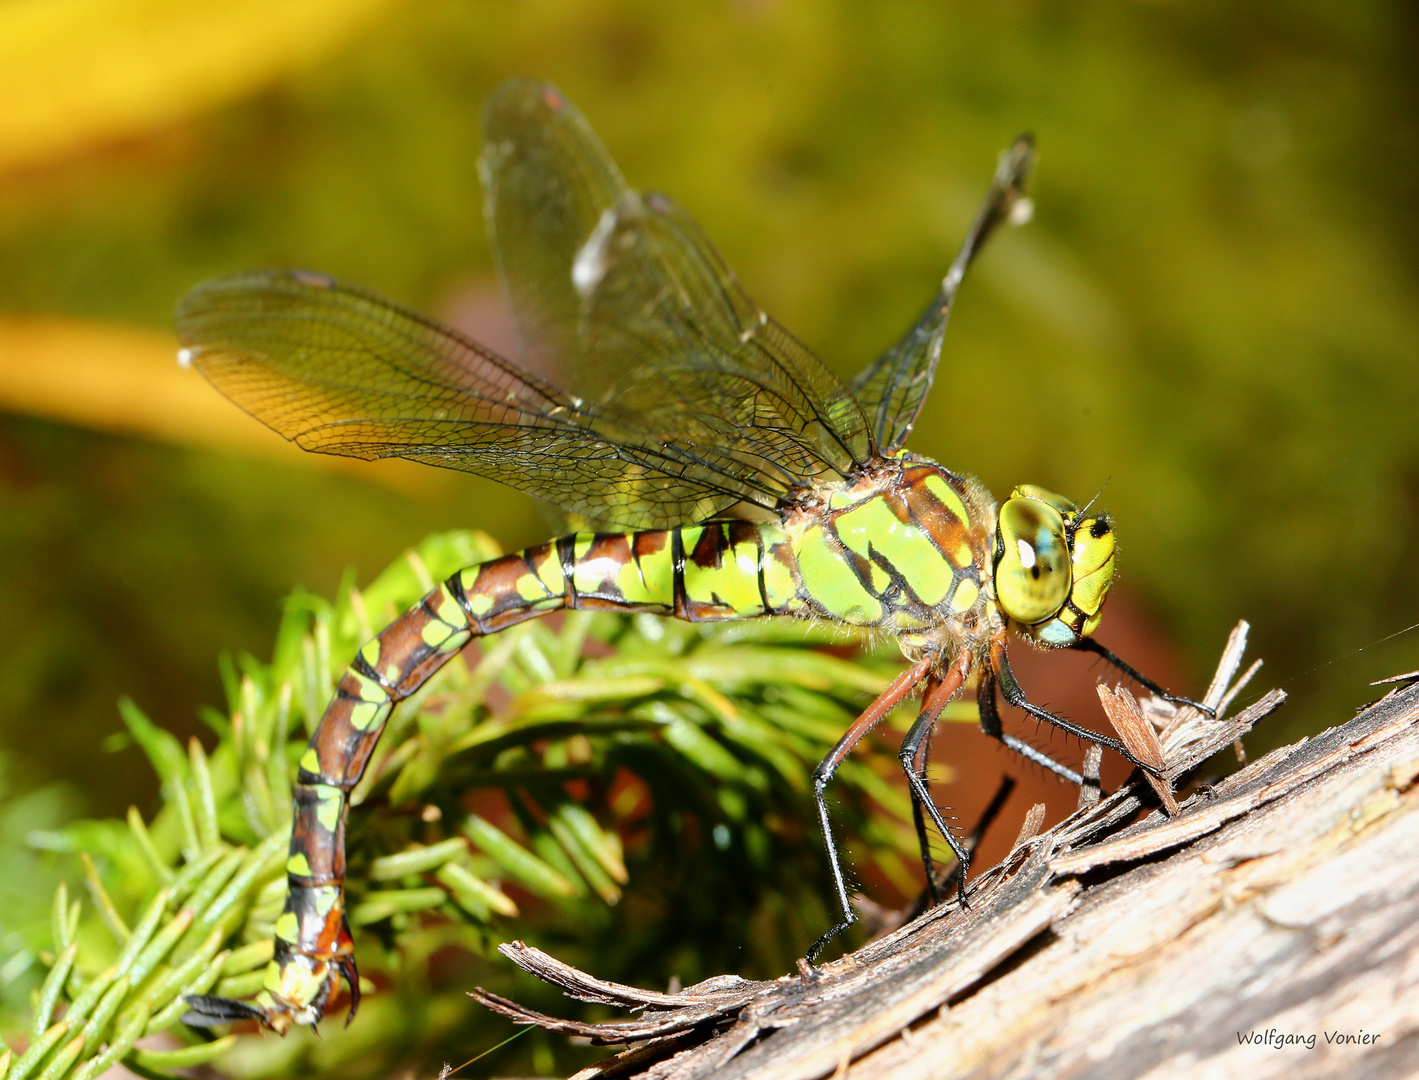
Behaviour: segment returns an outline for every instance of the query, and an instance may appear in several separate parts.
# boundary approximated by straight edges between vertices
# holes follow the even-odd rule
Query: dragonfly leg
[[[901,745],[899,757],[912,792],[913,808],[927,881],[933,904],[941,899],[930,852],[929,839],[924,826],[923,812],[929,816],[954,853],[959,865],[959,895],[964,903],[966,895],[965,881],[970,859],[969,851],[950,829],[930,796],[925,777],[925,758],[929,737],[942,710],[963,684],[970,661],[970,654],[963,649],[957,660],[943,677],[930,681],[923,699],[922,709]]]
[[[1094,653],[1128,677],[1142,685],[1153,694],[1175,704],[1188,706],[1196,709],[1210,717],[1215,717],[1216,713],[1212,707],[1185,697],[1174,695],[1124,661],[1114,653],[1091,637],[1085,637],[1078,640],[1068,648],[1080,651]]]
[[[993,671],[988,668],[982,674],[977,697],[981,728],[984,733],[1033,763],[1043,767],[1071,783],[1082,786],[1083,778],[1079,773],[1055,761],[1043,752],[1023,740],[1004,732],[996,702],[996,681]]]
[[[1148,766],[1139,760],[1117,739],[1089,730],[1029,702],[1008,664],[1004,631],[990,640],[990,664],[1003,696],[1007,703],[1021,709],[1030,715],[1076,737],[1115,751],[1134,765],[1147,770]],[[1003,735],[999,737],[1009,746],[1028,758],[1059,772],[1049,759],[1018,739],[1010,743]],[[1082,784],[1082,778],[1071,771],[1072,775],[1065,777],[1077,784]]]
[[[854,923],[857,917],[851,906],[841,862],[833,837],[825,793],[826,785],[854,747],[899,703],[906,698],[927,675],[931,668],[932,658],[926,658],[900,674],[862,713],[814,771],[814,797],[828,856],[835,893],[843,918],[818,938],[807,953],[805,959],[811,964],[830,940]]]
[[[913,792],[912,805],[913,821],[919,843],[922,863],[924,869],[930,902],[933,907],[944,899],[944,886],[938,882],[923,810],[921,802]],[[912,768],[915,774],[925,779],[925,764],[930,741],[929,737],[923,740],[913,761]]]

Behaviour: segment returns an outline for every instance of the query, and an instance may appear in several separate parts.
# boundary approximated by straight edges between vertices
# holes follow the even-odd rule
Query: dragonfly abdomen
[[[300,762],[295,792],[295,820],[287,867],[290,885],[285,911],[276,925],[277,950],[257,1005],[266,1022],[275,1026],[318,1019],[332,988],[332,967],[357,987],[350,936],[343,913],[344,833],[349,791],[359,782],[395,703],[410,695],[471,640],[562,608],[651,611],[692,621],[713,621],[799,611],[802,605],[786,534],[776,525],[726,521],[666,530],[625,533],[578,533],[467,568],[439,586],[367,644],[346,671]]]
[[[802,606],[786,534],[777,525],[726,521],[662,530],[620,533],[579,533],[468,569],[458,576],[477,634],[491,633],[558,608],[650,611],[699,623],[795,612]]]
[[[359,780],[394,704],[411,694],[471,640],[560,609],[652,611],[693,621],[714,621],[796,611],[802,606],[785,535],[777,526],[730,521],[664,530],[623,533],[577,533],[464,569],[430,593],[361,649],[337,686],[336,693],[300,761],[297,823],[290,870],[305,884],[324,884],[344,877],[339,838],[345,795]]]

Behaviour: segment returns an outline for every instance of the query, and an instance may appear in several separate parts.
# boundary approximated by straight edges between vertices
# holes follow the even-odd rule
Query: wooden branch
[[[724,976],[667,995],[596,980],[518,942],[501,948],[515,963],[580,999],[642,1011],[620,1023],[588,1024],[545,1016],[481,990],[474,997],[516,1020],[631,1048],[577,1075],[581,1078],[812,1080],[816,1078],[1086,1077],[1401,1077],[1419,1074],[1419,701],[1419,686],[1404,684],[1342,726],[1267,754],[1216,786],[1191,795],[1171,817],[1140,776],[1044,833],[1027,828],[1010,857],[974,879],[968,907],[944,904],[837,962],[765,983]],[[1132,712],[1135,741],[1139,715],[1152,727],[1170,783],[1229,745],[1284,699],[1273,690],[1230,721],[1222,717],[1239,684],[1243,624],[1205,701],[1219,716],[1111,694],[1115,706]]]

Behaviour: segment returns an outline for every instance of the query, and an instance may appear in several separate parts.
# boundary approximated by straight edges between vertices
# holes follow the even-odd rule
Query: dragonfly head
[[[1044,646],[1066,646],[1092,634],[1101,620],[1103,603],[1111,585],[1115,567],[1115,539],[1110,521],[1104,513],[1091,513],[1092,502],[1081,510],[1073,502],[1037,485],[1020,485],[999,510],[994,549],[994,585],[999,606],[1025,636]]]

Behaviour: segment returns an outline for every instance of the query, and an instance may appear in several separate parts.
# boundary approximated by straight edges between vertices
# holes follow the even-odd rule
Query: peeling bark
[[[812,1080],[830,1076],[858,1080],[975,1077],[1248,1077],[1405,1077],[1419,1074],[1419,725],[1419,684],[1393,690],[1349,722],[1256,760],[1211,790],[1194,794],[1170,817],[1141,776],[1040,835],[1026,829],[1010,857],[976,877],[968,909],[953,903],[936,908],[855,953],[810,973],[759,983],[725,975],[669,995],[603,982],[518,943],[502,946],[505,956],[577,998],[642,1011],[624,1022],[585,1024],[542,1015],[480,990],[477,998],[512,1019],[631,1048],[577,1075],[581,1078]],[[1152,723],[1171,783],[1231,743],[1284,698],[1275,690],[1230,720],[1145,700],[1140,715]],[[1241,662],[1241,627],[1205,701],[1222,713],[1239,687],[1228,688]],[[1121,694],[1113,706],[1133,709]]]

